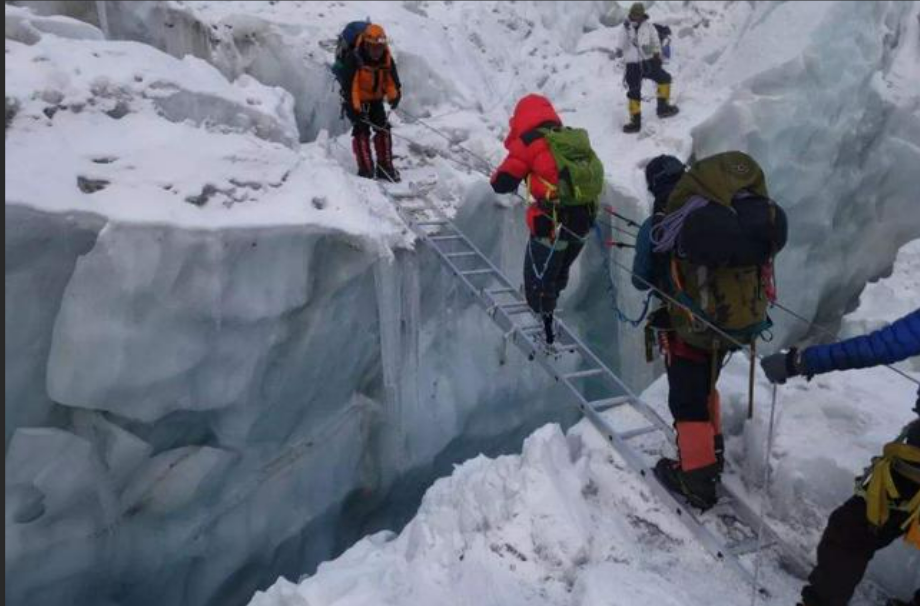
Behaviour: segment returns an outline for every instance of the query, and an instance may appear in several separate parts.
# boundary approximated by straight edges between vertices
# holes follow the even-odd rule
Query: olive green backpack
[[[772,325],[767,313],[769,298],[766,291],[762,266],[709,267],[694,264],[672,252],[669,275],[671,294],[681,305],[669,304],[670,323],[681,339],[692,346],[707,350],[738,350],[738,343],[751,344]],[[732,199],[742,190],[763,198],[768,197],[764,174],[757,162],[742,152],[727,152],[709,157],[695,163],[676,185],[669,198],[665,210],[666,216],[679,210],[693,197],[697,196],[732,209]],[[725,335],[708,327],[700,318],[718,327]]]

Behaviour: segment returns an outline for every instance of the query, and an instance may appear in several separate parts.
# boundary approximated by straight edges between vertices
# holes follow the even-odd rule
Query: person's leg
[[[657,83],[657,116],[665,118],[675,115],[680,111],[677,106],[670,104],[670,95],[672,78],[670,74],[663,69],[661,61],[652,59],[649,63],[648,72],[649,77]]]
[[[716,450],[716,433],[710,411],[713,382],[712,366],[712,356],[706,352],[692,348],[680,343],[676,338],[671,338],[666,370],[669,384],[668,404],[675,421],[677,439],[678,461],[662,458],[655,467],[656,476],[671,490],[683,495],[695,506],[705,509],[714,505],[717,499],[716,489],[720,472]]]
[[[547,239],[532,236],[528,242],[524,260],[524,274],[525,296],[530,309],[543,320],[547,343],[552,343],[554,339],[554,333],[552,325],[558,294],[556,284],[567,246],[564,242],[551,242]]]
[[[641,93],[642,69],[640,63],[627,63],[626,68],[626,81],[628,89],[627,95],[628,101],[628,109],[630,121],[623,127],[623,131],[627,133],[635,133],[639,131],[641,127]]]
[[[906,518],[906,514],[893,512],[887,523],[881,528],[873,528],[867,519],[865,499],[855,495],[831,514],[817,550],[817,564],[808,579],[809,583],[803,588],[802,597],[805,606],[847,606],[864,574],[869,562],[876,552],[885,547],[904,533],[900,527]]]
[[[595,220],[595,211],[593,207],[583,206],[576,206],[572,207],[563,207],[559,214],[561,224],[559,237],[565,240],[568,244],[560,271],[556,282],[558,295],[567,287],[572,266],[579,256],[584,248],[586,239],[589,235]]]
[[[353,121],[352,135],[353,137],[352,146],[358,168],[358,175],[367,178],[374,178],[374,163],[371,150],[370,131],[370,126],[361,121]]]
[[[400,180],[399,175],[393,164],[391,126],[388,121],[383,101],[379,100],[370,103],[369,120],[373,124],[374,136],[373,141],[377,160],[377,164],[375,176],[379,179],[383,179],[395,182]]]

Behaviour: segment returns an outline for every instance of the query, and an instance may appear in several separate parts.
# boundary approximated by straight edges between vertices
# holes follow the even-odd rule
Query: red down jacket
[[[549,193],[544,181],[556,187],[558,181],[558,171],[556,163],[545,140],[533,131],[539,127],[562,126],[561,120],[548,99],[540,95],[530,93],[519,101],[509,122],[510,131],[504,143],[509,155],[497,169],[491,179],[493,189],[498,193],[509,193],[515,190],[522,180],[530,176],[530,194],[539,201],[546,200]],[[527,222],[533,231],[534,216],[540,212],[535,204],[528,207]]]

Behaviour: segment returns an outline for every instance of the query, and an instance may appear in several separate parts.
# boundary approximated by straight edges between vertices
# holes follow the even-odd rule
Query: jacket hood
[[[510,131],[505,141],[506,148],[514,140],[521,137],[525,133],[547,122],[553,123],[561,126],[562,122],[549,100],[545,97],[535,94],[529,94],[519,101],[509,122]]]

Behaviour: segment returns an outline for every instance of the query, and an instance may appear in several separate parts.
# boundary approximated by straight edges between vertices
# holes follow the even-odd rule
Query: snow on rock
[[[44,34],[51,34],[58,37],[79,40],[104,40],[104,34],[98,28],[76,19],[57,15],[49,16],[39,16],[27,9],[6,5],[5,10],[5,36],[7,40],[13,40],[26,44],[34,44],[41,40]]]

